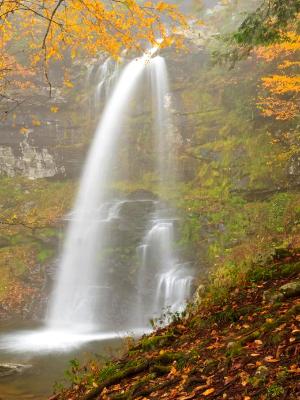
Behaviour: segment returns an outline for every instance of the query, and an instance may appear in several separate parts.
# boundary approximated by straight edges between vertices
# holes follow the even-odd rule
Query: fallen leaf
[[[290,366],[289,372],[296,373],[300,373],[300,369],[297,364],[294,364]]]
[[[231,381],[235,378],[230,376],[225,376],[224,379],[225,386],[226,385],[231,382]]]
[[[282,324],[278,327],[275,329],[275,333],[276,332],[283,330],[286,326],[288,324],[285,323],[283,324]]]
[[[194,390],[194,392],[198,392],[206,388],[207,388],[208,385],[206,383],[205,385],[197,386]]]
[[[173,376],[177,374],[177,370],[175,366],[173,364],[170,371],[171,372],[167,375],[169,376]]]
[[[241,381],[242,386],[246,386],[248,384],[249,380],[249,374],[247,372],[243,371],[238,375],[240,375],[242,382]]]
[[[209,388],[211,389],[207,389],[204,393],[203,391],[202,395],[207,396],[208,396],[214,392],[216,390],[213,388]]]
[[[264,358],[265,361],[270,363],[274,363],[279,362],[279,360],[272,357],[272,356],[268,356]]]
[[[288,370],[290,373],[295,373],[300,374],[300,368],[296,368],[298,369]]]
[[[29,133],[29,129],[24,127],[22,127],[19,132],[22,134],[26,134]]]

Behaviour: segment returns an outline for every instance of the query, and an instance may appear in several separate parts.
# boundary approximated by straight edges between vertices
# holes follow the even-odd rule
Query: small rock
[[[231,349],[235,347],[236,346],[236,342],[229,342],[227,345],[227,349]]]
[[[203,297],[205,293],[205,286],[202,284],[200,284],[195,291],[193,298],[193,303],[196,305],[200,305]]]
[[[268,368],[266,366],[262,365],[258,367],[255,373],[255,376],[259,378],[265,379],[268,376],[269,372]]]
[[[279,288],[279,292],[286,298],[288,298],[298,296],[300,295],[300,280],[296,281],[290,282],[284,285]]]
[[[283,299],[284,297],[284,295],[283,294],[279,292],[275,292],[271,290],[268,290],[263,292],[263,302],[266,303],[274,303]]]

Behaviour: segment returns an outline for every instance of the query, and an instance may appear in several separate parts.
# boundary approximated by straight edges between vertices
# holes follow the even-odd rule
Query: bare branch
[[[52,23],[55,22],[54,19],[56,13],[58,9],[63,2],[65,0],[58,0],[58,1],[54,9],[53,10],[49,20],[49,24],[48,24],[46,32],[43,40],[43,44],[42,48],[46,49],[46,44],[47,38],[49,34]]]

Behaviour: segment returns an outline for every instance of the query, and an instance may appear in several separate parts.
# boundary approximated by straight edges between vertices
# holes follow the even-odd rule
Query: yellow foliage
[[[32,119],[32,125],[35,126],[41,126],[41,121],[37,119]]]
[[[185,19],[175,6],[161,1],[156,3],[151,1],[143,3],[138,0],[113,0],[109,2],[102,0],[48,0],[29,2],[22,0],[2,0],[0,6],[1,15],[0,34],[0,83],[5,80],[10,69],[16,71],[17,62],[13,57],[8,55],[7,47],[16,42],[20,54],[24,49],[30,60],[30,66],[33,67],[42,63],[46,69],[50,60],[61,60],[66,53],[73,59],[85,55],[92,56],[104,51],[113,57],[117,59],[123,49],[138,51],[142,51],[150,45],[157,44],[159,38],[165,47],[177,41],[176,26],[186,26]],[[64,85],[71,87],[71,82],[67,81]],[[22,74],[29,73],[23,69]],[[24,48],[20,50],[22,44]]]
[[[262,77],[262,87],[267,93],[267,95],[259,97],[257,104],[263,115],[267,117],[274,117],[279,120],[287,120],[295,118],[300,113],[300,76],[299,72],[300,62],[298,59],[300,51],[300,35],[293,31],[285,34],[283,42],[257,49],[256,54],[259,59],[263,59],[267,62],[278,62],[276,67],[279,72],[272,75]]]
[[[24,127],[23,126],[20,130],[20,133],[25,135],[29,133],[29,129]]]
[[[48,67],[50,61],[62,60],[66,55],[72,59],[85,56],[92,57],[104,51],[117,60],[123,49],[141,53],[148,47],[159,43],[161,47],[166,47],[174,44],[178,46],[182,46],[182,39],[177,33],[179,27],[187,27],[186,20],[176,7],[163,1],[115,0],[108,2],[104,0],[50,0],[36,1],[14,0],[1,0],[0,6],[0,92],[4,95],[11,86],[21,89],[25,89],[33,86],[28,77],[37,74],[36,69],[42,67],[49,84]],[[68,79],[64,79],[64,86],[72,89],[73,83]],[[22,63],[18,58],[18,53],[22,58]]]

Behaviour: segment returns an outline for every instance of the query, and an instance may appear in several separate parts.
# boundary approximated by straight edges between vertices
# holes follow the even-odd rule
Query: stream
[[[70,368],[70,360],[77,359],[84,362],[90,359],[95,358],[102,360],[121,354],[123,344],[123,340],[119,337],[96,340],[84,343],[74,341],[71,345],[70,341],[67,347],[52,351],[47,351],[43,345],[45,351],[39,351],[39,346],[37,334],[40,328],[35,322],[28,322],[14,321],[7,324],[1,324],[0,356],[2,366],[4,363],[14,364],[20,364],[26,367],[20,372],[16,372],[10,375],[0,377],[0,400],[23,400],[27,399],[38,400],[43,400],[52,394],[55,383],[62,384],[67,387],[71,382],[67,379],[65,372]],[[32,344],[32,351],[29,351],[29,345],[27,351],[22,350],[22,344],[27,347],[29,338],[33,339]],[[36,340],[36,346],[33,344]],[[6,349],[3,348],[5,344]]]

